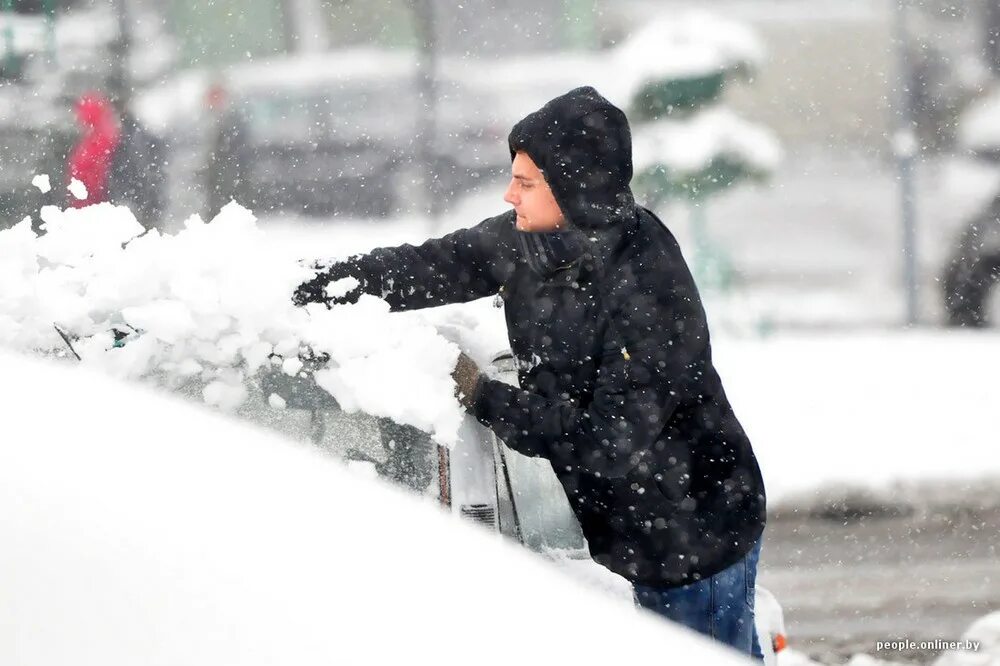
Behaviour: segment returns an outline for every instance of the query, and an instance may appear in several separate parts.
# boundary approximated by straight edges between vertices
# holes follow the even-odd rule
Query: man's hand
[[[455,368],[452,372],[452,376],[456,384],[456,396],[461,404],[468,410],[472,409],[475,403],[482,374],[476,363],[464,352],[460,352]]]
[[[335,264],[329,267],[313,266],[317,270],[315,277],[302,283],[294,292],[292,300],[294,305],[300,307],[310,303],[325,303],[328,308],[332,306],[356,302],[361,293],[360,287],[351,290],[342,296],[332,297],[328,295],[327,288],[332,282],[350,276],[351,270],[347,264]]]

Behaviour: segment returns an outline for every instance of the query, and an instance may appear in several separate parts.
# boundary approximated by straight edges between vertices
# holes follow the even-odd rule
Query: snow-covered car
[[[744,659],[711,641],[602,596],[559,575],[536,558],[400,492],[349,472],[329,456],[178,400],[80,368],[3,352],[0,402],[6,407],[0,454],[0,662],[14,666],[33,664],[293,664],[478,663],[653,663],[667,656],[682,663],[745,664]]]

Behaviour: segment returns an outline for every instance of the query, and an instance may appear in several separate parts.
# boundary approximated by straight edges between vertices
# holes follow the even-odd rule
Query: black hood
[[[527,153],[543,173],[560,207],[571,226],[586,230],[607,229],[635,216],[635,203],[629,186],[632,176],[632,156],[630,127],[623,112],[604,98],[593,87],[580,87],[554,99],[516,124],[509,135],[508,141],[512,160],[518,151]]]

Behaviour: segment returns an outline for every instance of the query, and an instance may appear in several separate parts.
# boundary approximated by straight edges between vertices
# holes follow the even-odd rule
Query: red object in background
[[[105,201],[108,197],[108,183],[112,160],[121,138],[121,131],[116,112],[108,99],[99,93],[92,92],[83,95],[77,103],[75,109],[77,120],[83,131],[81,138],[69,156],[67,168],[67,184],[74,178],[83,183],[87,190],[87,198],[80,200],[70,196],[70,206],[78,208]]]

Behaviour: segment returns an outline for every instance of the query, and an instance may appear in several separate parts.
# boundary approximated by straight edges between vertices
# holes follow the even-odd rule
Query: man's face
[[[517,215],[516,228],[521,231],[530,232],[549,232],[561,229],[565,224],[562,212],[549,186],[540,170],[526,153],[517,152],[512,164],[512,178],[503,199],[515,208]]]

